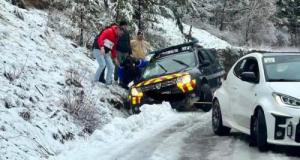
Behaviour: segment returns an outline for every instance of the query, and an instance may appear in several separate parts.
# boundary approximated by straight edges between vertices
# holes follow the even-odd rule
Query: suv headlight
[[[276,100],[279,104],[283,104],[293,106],[300,106],[300,99],[295,98],[290,96],[279,93],[275,93],[274,91],[273,95]]]
[[[139,88],[132,88],[131,91],[131,96],[143,96],[142,90]]]
[[[186,84],[191,82],[191,75],[187,75],[177,78],[177,83],[181,83]]]

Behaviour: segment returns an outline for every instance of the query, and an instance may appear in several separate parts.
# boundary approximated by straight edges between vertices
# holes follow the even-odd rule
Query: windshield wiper
[[[190,66],[182,61],[175,59],[171,59],[174,61],[188,68],[189,66],[190,68]]]
[[[167,69],[160,64],[158,62],[158,64],[164,71],[164,73],[168,72]]]
[[[300,80],[284,79],[269,79],[270,82],[300,82]]]

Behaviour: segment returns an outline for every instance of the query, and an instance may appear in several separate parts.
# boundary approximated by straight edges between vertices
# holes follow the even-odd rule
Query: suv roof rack
[[[187,51],[191,51],[192,47],[199,42],[197,39],[193,39],[193,41],[177,45],[173,46],[172,46],[165,48],[150,52],[149,54],[154,54],[153,58],[159,58],[170,55],[175,54],[181,52]]]
[[[274,51],[260,50],[251,50],[247,52],[247,54],[254,53],[268,54],[275,53],[300,53],[300,52],[294,51],[287,51],[289,52],[283,51]]]

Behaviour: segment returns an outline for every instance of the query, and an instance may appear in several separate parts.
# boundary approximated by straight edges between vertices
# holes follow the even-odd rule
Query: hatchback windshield
[[[147,79],[151,77],[160,76],[160,75],[172,73],[177,72],[194,67],[195,67],[197,63],[196,58],[194,52],[189,52],[191,51],[187,52],[186,52],[173,55],[165,57],[162,59],[160,59],[150,64],[146,69],[142,77],[144,78],[142,79]]]
[[[300,80],[300,55],[280,55],[276,56],[267,56],[263,58],[263,60],[265,71],[266,80],[270,82],[275,82],[294,81],[299,82]]]

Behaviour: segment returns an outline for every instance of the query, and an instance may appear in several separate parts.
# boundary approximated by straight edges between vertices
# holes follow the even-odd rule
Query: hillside
[[[147,129],[146,124],[151,123],[156,123],[155,116],[162,119],[165,112],[170,112],[170,108],[165,111],[154,113],[150,111],[140,116],[129,118],[127,113],[123,108],[123,101],[126,97],[126,91],[115,85],[109,87],[99,83],[93,83],[92,78],[98,65],[90,55],[90,51],[85,48],[79,47],[76,43],[62,35],[61,29],[49,27],[48,11],[33,9],[21,9],[5,1],[0,1],[0,49],[1,53],[0,88],[0,133],[1,145],[0,149],[1,159],[45,159],[59,155],[70,147],[79,145],[96,130],[96,138],[100,133],[109,143],[110,135],[120,134],[123,138],[123,133],[139,132]],[[155,23],[157,28],[152,31],[154,35],[161,36],[170,44],[177,44],[183,42],[184,40],[178,28],[173,20],[161,17],[161,23]],[[214,48],[222,48],[231,47],[228,43],[217,38],[205,31],[194,28],[193,32],[200,41],[199,43],[205,47]],[[142,118],[149,122],[140,126],[133,126]],[[66,23],[61,25],[65,30],[70,26]],[[119,132],[117,127],[126,127]],[[115,125],[117,129],[107,129]],[[117,123],[124,120],[124,125]],[[186,30],[190,27],[185,25]]]
[[[86,49],[79,47],[71,41],[63,37],[55,30],[47,27],[47,15],[45,12],[33,9],[27,10],[21,9],[14,6],[5,1],[0,1],[0,46],[1,56],[0,82],[1,86],[0,93],[0,137],[1,143],[0,151],[1,159],[45,159],[50,156],[58,154],[66,147],[65,144],[75,140],[83,139],[90,134],[96,129],[111,121],[112,117],[127,117],[126,113],[114,108],[122,105],[126,92],[116,86],[112,87],[107,87],[102,84],[92,83],[91,79],[95,72],[97,67],[97,63],[86,55],[90,52]],[[80,98],[84,99],[79,104],[76,109],[76,101]],[[80,97],[77,93],[81,93]]]

